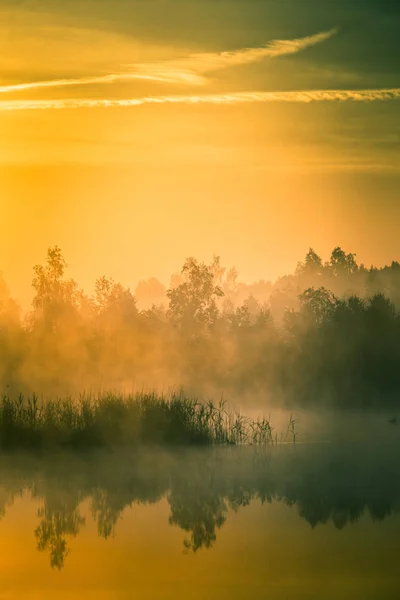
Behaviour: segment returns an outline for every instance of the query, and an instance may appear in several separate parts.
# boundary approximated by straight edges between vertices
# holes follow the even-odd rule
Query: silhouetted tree
[[[34,276],[32,284],[35,291],[35,295],[33,300],[34,314],[34,318],[36,322],[42,322],[46,331],[54,333],[61,317],[66,313],[71,313],[76,307],[77,284],[72,280],[65,280],[64,277],[66,263],[58,246],[48,249],[46,264],[34,266]]]
[[[193,258],[189,258],[185,263],[182,269],[182,274],[185,281],[175,288],[168,289],[167,294],[169,301],[169,315],[171,319],[182,331],[186,331],[194,333],[204,328],[210,328],[215,322],[218,316],[217,298],[222,297],[223,293],[219,286],[215,284],[215,271],[216,267],[215,262],[208,266],[203,263],[199,263]]]

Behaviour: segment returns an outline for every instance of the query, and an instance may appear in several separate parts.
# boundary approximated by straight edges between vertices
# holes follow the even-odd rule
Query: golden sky
[[[48,245],[61,245],[73,276],[88,289],[95,278],[105,273],[132,287],[140,279],[154,275],[166,282],[190,254],[208,261],[215,252],[226,265],[235,265],[244,281],[273,278],[293,269],[311,245],[326,258],[334,246],[341,245],[368,265],[399,259],[400,185],[400,75],[398,31],[400,16],[396,3],[377,0],[339,2],[307,0],[211,2],[193,0],[140,2],[124,0],[0,1],[0,266],[14,294],[24,302],[28,298],[32,265],[43,261]]]

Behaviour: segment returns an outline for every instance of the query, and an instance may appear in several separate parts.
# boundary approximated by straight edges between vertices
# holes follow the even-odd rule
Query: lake
[[[398,466],[398,441],[383,440],[367,444],[289,444],[271,448],[214,448],[191,450],[94,453],[84,455],[60,454],[49,457],[18,455],[0,455],[0,599],[149,599],[162,598],[178,600],[266,598],[271,599],[348,599],[373,600],[398,599],[400,591],[399,548],[400,532],[400,478]]]

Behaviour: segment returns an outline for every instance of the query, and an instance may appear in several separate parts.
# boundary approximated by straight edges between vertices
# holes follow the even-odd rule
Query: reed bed
[[[11,398],[3,395],[0,400],[0,448],[38,448],[49,449],[56,447],[87,448],[91,447],[112,448],[128,446],[139,446],[144,444],[173,446],[192,445],[232,444],[239,445],[278,443],[278,436],[271,425],[270,418],[262,418],[254,421],[235,411],[229,410],[223,400],[217,403],[211,401],[205,402],[190,398],[182,394],[172,394],[168,397],[142,393],[131,396],[108,393],[100,396],[82,395],[76,398],[63,398],[55,400],[41,400],[36,396]],[[295,442],[296,434],[293,421],[287,429]]]

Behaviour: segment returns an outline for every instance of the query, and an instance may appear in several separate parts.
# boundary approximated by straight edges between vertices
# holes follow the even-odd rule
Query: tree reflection
[[[299,446],[296,451],[256,454],[250,449],[235,449],[231,452],[210,449],[186,454],[172,455],[123,456],[95,457],[76,462],[49,463],[40,459],[34,464],[28,461],[16,464],[11,460],[0,456],[0,519],[16,497],[28,492],[43,503],[37,514],[40,520],[35,532],[37,550],[49,553],[51,567],[61,570],[69,553],[68,540],[77,536],[85,524],[82,503],[89,503],[99,536],[108,539],[117,533],[118,523],[126,508],[145,503],[156,503],[165,497],[170,507],[169,524],[178,527],[188,535],[184,541],[184,550],[196,552],[203,548],[210,548],[216,541],[219,529],[224,525],[231,511],[238,511],[256,499],[263,503],[280,502],[296,509],[300,518],[305,520],[313,527],[331,522],[338,530],[355,523],[365,514],[378,522],[400,511],[400,483],[397,473],[396,453],[392,448],[378,456],[373,447],[359,451],[333,448],[302,451]]]
[[[129,501],[125,506],[124,502],[116,497],[109,494],[104,489],[98,489],[93,492],[92,501],[92,514],[94,519],[97,523],[97,527],[98,535],[106,539],[114,535],[116,525],[121,516],[123,511],[130,503]]]
[[[172,525],[176,525],[190,534],[190,538],[185,538],[184,545],[187,550],[191,549],[195,552],[203,547],[210,548],[216,539],[216,532],[225,523],[227,508],[225,499],[209,490],[192,487],[189,482],[186,485],[174,490],[169,494],[168,499],[171,509],[171,514],[168,521]]]
[[[43,507],[38,510],[38,516],[42,519],[35,531],[35,535],[38,551],[48,551],[50,555],[50,563],[52,568],[62,569],[65,559],[69,553],[69,549],[67,545],[67,537],[75,537],[79,534],[80,529],[85,523],[85,518],[80,515],[78,508],[69,508],[67,505],[53,506],[46,503]]]

